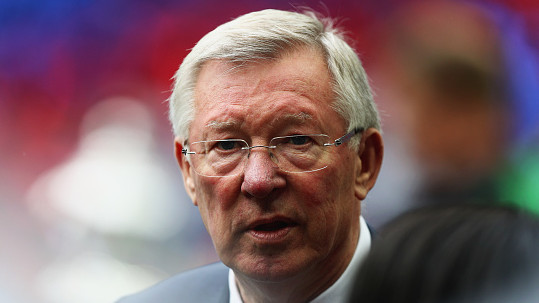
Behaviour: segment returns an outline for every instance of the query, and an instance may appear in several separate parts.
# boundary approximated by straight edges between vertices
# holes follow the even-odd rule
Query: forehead
[[[250,63],[241,66],[222,60],[211,60],[205,63],[201,69],[195,89],[195,119],[193,124],[205,126],[230,126],[238,124],[253,126],[266,127],[282,121],[295,121],[299,123],[318,121],[329,114],[336,114],[331,107],[334,99],[332,80],[324,58],[319,51],[305,48],[301,48],[286,54],[277,59]]]

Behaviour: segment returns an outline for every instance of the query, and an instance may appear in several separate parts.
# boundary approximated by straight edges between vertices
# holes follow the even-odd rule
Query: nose
[[[256,148],[251,150],[244,169],[244,176],[241,188],[243,193],[256,198],[263,198],[269,195],[272,191],[285,185],[285,179],[277,174],[278,169],[276,165],[272,160],[267,148]]]

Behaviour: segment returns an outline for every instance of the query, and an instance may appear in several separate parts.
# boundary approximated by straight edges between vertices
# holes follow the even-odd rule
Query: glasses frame
[[[338,138],[332,143],[326,143],[322,146],[328,147],[331,146],[335,146],[335,147],[339,146],[348,141],[354,136],[364,131],[364,128],[359,127]],[[198,141],[193,143],[207,142],[214,141],[241,141],[245,142],[246,147],[242,147],[243,150],[248,150],[247,157],[249,157],[251,149],[255,148],[259,148],[265,147],[263,148],[274,149],[278,147],[274,145],[258,145],[250,146],[245,140],[237,139],[224,139],[222,140],[218,140]],[[198,153],[191,151],[184,147],[181,152],[184,156],[190,155],[194,155]],[[312,172],[324,169],[328,166],[322,168],[314,170],[309,171],[293,172],[288,173],[295,173]],[[222,177],[235,176],[233,175],[213,176],[207,175],[203,175],[209,177]],[[311,134],[307,136],[329,136],[323,134]],[[271,143],[274,139],[281,138],[285,138],[283,137],[275,137],[270,140]],[[194,171],[199,174],[196,170]]]

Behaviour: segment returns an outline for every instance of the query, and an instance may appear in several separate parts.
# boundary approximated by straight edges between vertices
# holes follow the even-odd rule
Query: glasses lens
[[[191,155],[191,162],[194,169],[200,175],[213,177],[214,176],[222,176],[235,175],[242,172],[244,161],[248,152],[248,145],[245,141],[237,139],[231,139],[227,140],[215,140],[194,142],[190,144],[191,151],[196,153]]]
[[[273,160],[282,171],[293,173],[310,172],[324,169],[328,164],[330,160],[328,147],[324,145],[330,142],[328,135],[318,134],[312,135],[297,135],[280,137],[276,137],[272,139],[267,147],[271,147],[270,151]],[[246,141],[238,139],[228,139],[226,140],[214,140],[194,142],[190,144],[190,151],[195,153],[190,155],[191,164],[198,175],[212,177],[231,176],[241,174],[245,165],[250,148]]]
[[[325,144],[329,142],[329,138],[327,135],[318,134],[314,135],[299,135],[280,137],[276,137],[269,143],[277,148],[273,151],[275,161],[281,170],[294,173],[303,172],[309,172],[319,170],[327,167],[329,160],[329,150]]]

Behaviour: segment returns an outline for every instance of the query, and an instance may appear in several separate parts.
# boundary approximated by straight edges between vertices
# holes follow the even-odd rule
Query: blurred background
[[[346,29],[370,76],[383,121],[386,154],[379,181],[363,205],[363,215],[375,228],[407,209],[431,203],[462,200],[487,203],[512,203],[539,214],[539,2],[531,0],[457,1],[301,1],[294,6],[283,0],[216,1],[162,0],[0,0],[0,269],[0,302],[34,303],[111,302],[126,294],[140,290],[179,271],[217,260],[210,240],[203,227],[197,211],[184,192],[182,180],[173,155],[172,136],[167,118],[167,102],[172,76],[189,49],[208,31],[238,15],[266,8],[293,9],[304,5],[335,18]]]

